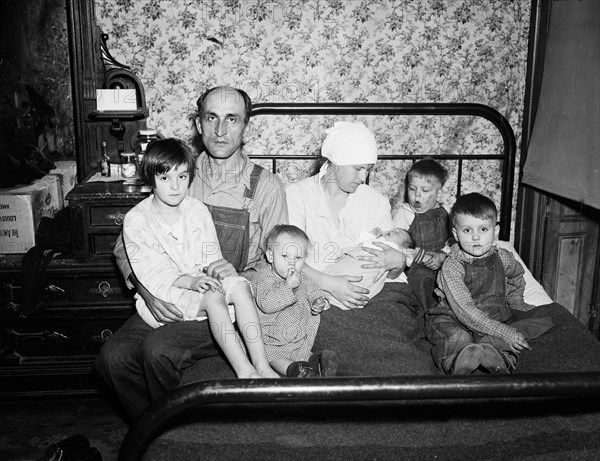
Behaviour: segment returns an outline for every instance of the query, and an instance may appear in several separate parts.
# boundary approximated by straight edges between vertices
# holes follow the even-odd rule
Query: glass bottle
[[[131,179],[136,177],[137,172],[137,168],[135,154],[132,152],[124,152],[120,154],[121,156],[121,174],[124,179]]]
[[[107,144],[104,140],[101,144],[101,159],[100,157],[101,175],[103,177],[111,177],[111,168],[110,159],[107,153]]]

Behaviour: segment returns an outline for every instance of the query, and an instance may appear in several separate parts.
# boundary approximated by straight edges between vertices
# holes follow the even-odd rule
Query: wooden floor
[[[357,460],[452,461],[456,459],[477,461],[483,459],[541,461],[595,461],[600,459],[600,404],[586,399],[570,401],[553,400],[508,402],[502,399],[495,401],[477,401],[455,405],[450,402],[422,402],[376,405],[372,402],[352,405],[340,411],[337,405],[271,407],[240,406],[224,409],[220,406],[204,410],[202,418],[195,416],[188,422],[163,433],[146,454],[154,461],[263,459],[268,460]],[[85,435],[100,452],[104,461],[116,461],[121,444],[128,430],[127,423],[117,406],[108,399],[98,395],[82,397],[10,399],[0,399],[0,461],[36,461],[41,459],[48,446],[75,434]]]
[[[71,435],[79,433],[89,438],[91,446],[95,446],[101,453],[103,461],[113,461],[117,459],[119,447],[128,429],[127,423],[117,406],[107,398],[100,396],[72,397],[72,396],[47,398],[5,399],[0,400],[0,461],[33,461],[41,459],[46,449],[50,444],[58,442]]]

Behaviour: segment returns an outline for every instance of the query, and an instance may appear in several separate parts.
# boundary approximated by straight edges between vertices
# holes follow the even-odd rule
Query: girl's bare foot
[[[281,376],[274,370],[268,365],[264,367],[257,367],[257,370],[263,378],[280,378]]]

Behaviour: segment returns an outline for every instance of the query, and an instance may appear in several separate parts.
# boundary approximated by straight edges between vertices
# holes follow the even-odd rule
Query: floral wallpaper
[[[190,140],[191,133],[189,117],[200,92],[212,86],[226,84],[244,89],[255,102],[468,102],[491,105],[508,119],[520,144],[527,53],[530,2],[525,0],[307,0],[197,0],[190,2],[163,0],[96,0],[96,19],[101,30],[109,35],[109,50],[118,61],[131,66],[143,82],[150,111],[149,125],[168,135]],[[382,117],[360,117],[375,133],[381,154],[465,154],[500,153],[503,141],[491,123],[476,117]],[[317,154],[326,129],[340,117],[284,117],[262,116],[252,119],[246,142],[251,153]],[[500,202],[500,162],[473,160],[463,163],[463,192],[477,190]],[[395,207],[403,197],[403,180],[409,161],[379,161],[370,183],[389,197]],[[288,182],[307,176],[307,161],[278,163],[278,173]],[[458,164],[449,160],[444,162],[452,174],[441,199],[453,204]]]

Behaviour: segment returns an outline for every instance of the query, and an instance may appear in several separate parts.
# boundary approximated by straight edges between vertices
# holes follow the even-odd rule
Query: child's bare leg
[[[269,362],[271,367],[281,375],[286,376],[286,375],[289,365],[293,363],[294,362],[290,359],[277,359]]]
[[[271,367],[267,358],[258,316],[257,308],[255,303],[249,286],[245,282],[234,287],[230,296],[230,301],[235,305],[236,319],[241,335],[248,350],[253,364],[258,372],[264,377],[273,378],[281,377]]]
[[[206,312],[210,328],[217,343],[223,351],[234,370],[238,378],[263,378],[248,359],[242,347],[238,342],[234,326],[229,315],[227,304],[222,294],[218,292],[207,291],[202,298],[200,305],[200,310]]]

